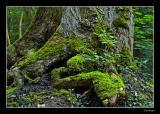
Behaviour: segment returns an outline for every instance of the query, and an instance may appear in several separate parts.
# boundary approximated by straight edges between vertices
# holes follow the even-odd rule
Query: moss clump
[[[71,58],[67,61],[67,67],[72,70],[81,71],[84,69],[84,58],[79,54],[77,54],[77,55]]]
[[[67,68],[63,67],[58,67],[60,68],[56,68],[51,71],[51,76],[52,80],[56,80],[61,78],[61,74],[64,73],[68,72],[67,71]]]
[[[63,49],[64,45],[65,45],[63,41],[64,41],[60,36],[59,38],[55,38],[52,42],[52,40],[50,40],[40,49],[36,52],[34,52],[26,57],[25,60],[24,60],[17,65],[20,69],[21,68],[27,65],[28,64],[32,63],[38,60],[42,60],[46,57],[49,56],[53,56],[59,53],[63,53]]]
[[[146,85],[146,88],[150,90],[152,93],[154,90],[154,86],[153,82],[147,81],[145,85]]]
[[[89,43],[85,43],[85,39],[83,38],[77,38],[73,37],[75,38],[69,37],[71,38],[64,38],[59,36],[55,36],[49,40],[48,41],[43,47],[36,52],[34,52],[26,57],[25,60],[22,61],[17,64],[18,67],[21,68],[22,68],[29,64],[39,60],[43,60],[47,57],[50,58],[48,57],[53,57],[61,54],[66,55],[64,54],[75,53],[90,53],[94,52],[90,49],[93,49],[91,48]]]
[[[116,19],[115,19],[112,24],[117,28],[122,28],[129,29],[129,25],[127,21],[128,20],[123,19],[125,18],[120,17]]]
[[[129,7],[116,7],[116,13],[120,15],[120,17],[125,18],[127,20],[131,19],[130,18],[130,12],[131,8]]]
[[[113,78],[107,74],[97,71],[93,71],[93,72],[86,73],[82,73],[75,76],[71,76],[63,79],[58,80],[63,83],[64,81],[66,85],[66,82],[70,83],[75,82],[82,80],[92,80],[95,92],[96,92],[98,97],[102,100],[104,100],[111,97],[116,94],[121,95],[119,94],[124,94],[124,90],[125,86],[122,80],[118,75],[114,78]]]

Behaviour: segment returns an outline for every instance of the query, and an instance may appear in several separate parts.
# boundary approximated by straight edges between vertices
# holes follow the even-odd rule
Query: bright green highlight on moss
[[[13,93],[20,89],[19,87],[7,87],[7,96],[9,96],[13,95]]]
[[[84,58],[79,54],[77,54],[77,55],[73,57],[67,61],[67,67],[70,69],[78,69],[76,70],[80,71],[84,69],[83,65],[84,67],[83,63],[84,65]]]
[[[95,71],[87,73],[82,73],[75,76],[72,76],[62,79],[59,80],[63,82],[69,81],[84,80],[90,79],[92,80],[95,91],[100,99],[103,100],[111,97],[116,94],[124,94],[124,90],[125,86],[121,78],[117,75],[114,79],[110,76],[108,75],[110,74],[103,73],[99,71]]]

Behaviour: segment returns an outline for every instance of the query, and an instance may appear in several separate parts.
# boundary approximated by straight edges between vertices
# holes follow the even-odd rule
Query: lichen
[[[128,20],[123,19],[125,18],[120,17],[116,19],[111,23],[117,28],[122,28],[129,29],[129,25],[127,21]]]

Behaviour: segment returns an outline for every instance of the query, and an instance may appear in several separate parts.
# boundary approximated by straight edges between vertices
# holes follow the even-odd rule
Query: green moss
[[[16,65],[20,68],[22,68],[29,64],[34,62],[38,60],[43,60],[47,57],[54,56],[61,54],[64,54],[65,52],[65,48],[68,48],[71,54],[72,53],[91,53],[94,51],[90,50],[93,48],[89,48],[89,43],[85,43],[85,39],[83,38],[74,38],[76,37],[65,38],[58,36],[54,36],[52,40],[52,38],[48,40],[48,42],[40,49],[36,52],[34,52],[26,57],[25,60],[22,61]]]
[[[154,91],[154,87],[153,82],[151,82],[147,81],[146,84],[145,84],[148,89],[153,92]]]
[[[61,74],[67,72],[67,68],[63,67],[58,67],[60,68],[56,68],[51,71],[51,76],[52,80],[56,80],[61,78]]]
[[[23,75],[26,80],[31,82],[32,83],[37,83],[40,79],[40,77],[39,76],[34,79],[32,79],[28,76],[24,74],[25,75]]]
[[[93,72],[86,73],[82,73],[75,76],[71,76],[60,80],[62,82],[68,82],[82,80],[88,80],[88,79],[92,80],[94,88],[95,91],[100,99],[103,100],[107,98],[109,98],[116,94],[121,95],[119,94],[124,94],[124,91],[125,86],[121,78],[119,77],[121,76],[116,76],[114,79],[110,76],[107,74],[97,71],[93,71]],[[121,90],[122,88],[123,90]]]
[[[121,78],[119,77],[121,76],[116,76],[114,79],[110,76],[107,74],[101,74],[99,78],[95,80],[93,80],[94,90],[95,88],[96,93],[98,93],[98,97],[102,100],[108,99],[109,98],[116,94],[121,95],[119,94],[124,94],[124,90],[125,86]],[[123,90],[120,89],[122,88]]]
[[[14,92],[18,91],[20,89],[19,85],[18,87],[7,87],[7,96],[10,96],[14,94]]]
[[[138,96],[139,96],[142,101],[145,100],[149,99],[149,97],[145,94],[141,92]]]
[[[119,27],[122,28],[129,29],[129,25],[127,21],[128,20],[123,19],[125,18],[120,17],[116,19],[115,19],[112,24],[116,27],[119,28]]]
[[[75,51],[75,53],[87,54],[91,54],[94,53],[94,50],[93,50],[91,45],[89,39],[85,37],[80,37],[76,38],[74,37],[70,37],[72,38],[67,38],[66,43],[66,45]]]
[[[59,89],[61,90],[57,90],[57,92],[53,92],[52,95],[55,96],[59,97],[65,100],[66,102],[70,100],[71,104],[75,105],[77,101],[76,95],[72,93],[67,90],[63,89]]]
[[[35,92],[31,92],[22,98],[24,102],[25,101],[28,105],[30,107],[37,107],[37,104],[39,104],[43,103],[47,100],[51,99],[51,97],[57,97],[62,99],[66,102],[68,102],[68,100],[71,104],[75,105],[77,100],[75,94],[73,94],[67,90],[63,89],[59,89],[61,90],[48,91],[44,90],[45,91]]]
[[[43,98],[44,100],[44,97],[47,97],[42,95],[45,93],[41,92],[37,93],[38,92],[30,92],[30,93],[22,98],[23,100],[24,101],[30,106],[28,107],[32,106],[36,107],[36,103],[37,105],[40,101],[41,103]]]
[[[122,50],[120,54],[121,54],[121,60],[120,58],[121,62],[121,65],[127,66],[131,69],[136,71],[137,69],[138,71],[138,67],[132,55],[131,54],[131,50],[130,52],[129,48],[126,48]]]
[[[23,67],[28,64],[36,61],[39,60],[43,59],[48,56],[53,56],[59,53],[63,53],[63,51],[64,43],[62,38],[57,38],[56,40],[56,37],[53,41],[51,40],[50,40],[40,49],[38,51],[31,54],[26,57],[26,59],[18,64],[18,67],[22,68]],[[61,41],[62,39],[62,43]]]
[[[77,55],[71,58],[67,61],[67,66],[68,68],[73,70],[74,69],[77,71],[82,71],[84,68],[84,58],[79,54],[77,54]]]
[[[130,12],[131,8],[129,7],[116,7],[116,13],[120,15],[119,16],[126,19],[127,20],[131,19],[130,18]]]
[[[138,92],[137,100],[138,98],[138,102],[136,106],[134,107],[148,107],[150,103],[151,102],[152,102],[148,95],[142,92],[140,92],[139,94]]]

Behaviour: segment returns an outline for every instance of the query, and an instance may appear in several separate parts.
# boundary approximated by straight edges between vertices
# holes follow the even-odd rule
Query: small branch
[[[23,15],[23,11],[22,11],[19,24],[19,38],[23,37],[22,36],[22,25]]]

